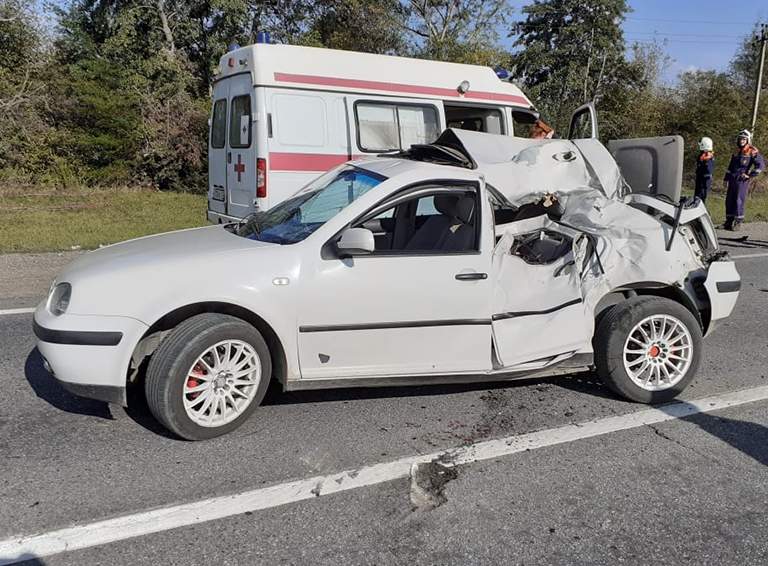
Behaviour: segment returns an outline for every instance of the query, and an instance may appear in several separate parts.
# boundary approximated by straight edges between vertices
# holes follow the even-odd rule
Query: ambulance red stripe
[[[276,82],[283,82],[331,86],[356,89],[375,90],[405,94],[417,94],[448,98],[457,98],[506,102],[521,105],[526,107],[530,106],[530,102],[522,96],[480,91],[471,91],[462,96],[455,89],[364,80],[298,74],[282,73],[275,72],[274,77]]]
[[[270,163],[269,163],[271,171],[325,171],[351,159],[347,154],[321,154],[299,153],[269,152]]]

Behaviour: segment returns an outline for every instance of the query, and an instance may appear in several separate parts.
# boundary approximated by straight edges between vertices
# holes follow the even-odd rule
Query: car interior
[[[477,249],[477,235],[476,192],[472,190],[453,190],[427,194],[420,194],[411,199],[403,201],[363,222],[360,226],[371,230],[374,234],[377,252],[463,252]]]

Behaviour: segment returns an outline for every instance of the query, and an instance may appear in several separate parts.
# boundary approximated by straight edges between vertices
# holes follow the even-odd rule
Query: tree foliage
[[[404,18],[403,27],[410,35],[414,54],[423,58],[475,64],[494,65],[499,63],[504,57],[497,45],[499,23],[508,20],[512,11],[506,0],[411,0],[404,3]]]
[[[636,66],[628,64],[625,54],[625,44],[621,24],[629,8],[626,0],[535,0],[521,11],[526,17],[514,29],[519,35],[515,45],[521,48],[513,58],[514,74],[530,95],[534,97],[545,114],[559,130],[566,129],[571,111],[585,102],[602,99],[601,107],[609,120],[615,119],[610,115],[620,108],[622,97],[617,93],[626,88],[636,88],[641,77]]]

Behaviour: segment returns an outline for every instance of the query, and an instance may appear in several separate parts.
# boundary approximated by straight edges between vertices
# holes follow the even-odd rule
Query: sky
[[[662,42],[672,60],[663,77],[666,82],[674,82],[679,74],[687,70],[702,69],[725,70],[744,37],[751,33],[754,23],[759,21],[768,22],[768,0],[650,0],[628,0],[633,11],[628,14],[623,26],[627,42],[649,42],[655,38]],[[522,19],[521,10],[531,0],[512,0],[516,19]]]

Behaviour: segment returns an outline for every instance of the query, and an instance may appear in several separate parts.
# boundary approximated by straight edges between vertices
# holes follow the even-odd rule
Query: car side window
[[[383,255],[396,254],[400,255],[425,254],[469,253],[479,250],[479,236],[478,229],[480,218],[478,207],[478,194],[476,188],[464,187],[436,187],[434,191],[422,189],[415,191],[414,197],[406,199],[398,198],[392,206],[379,211],[356,225],[373,231],[376,247],[374,254]]]
[[[519,212],[519,209],[508,202],[506,198],[496,189],[490,185],[486,185],[487,189],[488,198],[494,217],[494,225],[496,226],[505,224],[516,220]]]

